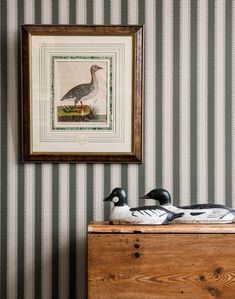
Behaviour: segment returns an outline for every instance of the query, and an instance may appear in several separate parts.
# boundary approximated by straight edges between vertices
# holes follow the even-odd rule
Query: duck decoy
[[[196,204],[185,206],[180,206],[178,207],[171,204],[171,195],[166,189],[157,188],[152,190],[147,194],[141,197],[143,199],[153,199],[158,201],[160,205],[169,210],[173,212],[178,213],[182,212],[185,214],[181,217],[173,220],[174,223],[201,223],[214,224],[231,223],[235,222],[235,210],[220,204]]]
[[[115,188],[108,197],[105,198],[104,201],[112,201],[114,204],[110,214],[110,224],[139,224],[146,225],[144,224],[153,225],[157,225],[168,224],[174,219],[183,216],[183,213],[175,213],[164,208],[160,206],[146,206],[131,208],[127,205],[127,196],[125,190],[121,188]]]
[[[97,94],[98,90],[98,81],[95,73],[100,69],[102,69],[102,67],[100,67],[97,65],[92,65],[90,69],[91,75],[91,81],[88,83],[80,84],[76,86],[71,89],[62,97],[61,101],[67,100],[70,101],[74,101],[75,107],[80,100],[81,104],[82,106],[82,102],[88,100],[92,98]],[[69,111],[69,109],[67,106],[67,110]]]

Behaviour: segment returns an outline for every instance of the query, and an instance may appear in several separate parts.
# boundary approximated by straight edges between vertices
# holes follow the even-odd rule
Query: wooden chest
[[[199,299],[214,298],[235,299],[235,224],[217,225],[188,225],[184,224],[161,226],[129,226],[100,224],[96,223],[88,226],[88,299],[109,299],[113,298],[130,299],[166,298],[171,299]]]

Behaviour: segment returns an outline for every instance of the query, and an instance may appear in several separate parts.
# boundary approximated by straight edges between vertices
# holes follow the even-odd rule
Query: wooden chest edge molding
[[[107,222],[92,222],[88,227],[88,233],[169,233],[197,233],[195,234],[204,233],[208,233],[212,234],[216,233],[219,234],[224,233],[231,234],[235,234],[235,223],[231,224],[180,224],[158,225],[111,225]]]

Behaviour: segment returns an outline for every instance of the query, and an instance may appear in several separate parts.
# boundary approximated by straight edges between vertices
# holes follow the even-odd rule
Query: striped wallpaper
[[[0,251],[1,256],[0,271],[0,299],[27,298],[63,299],[68,298],[86,298],[86,228],[89,221],[108,219],[109,205],[104,205],[102,199],[113,187],[122,186],[128,191],[129,203],[133,207],[144,202],[138,200],[139,196],[156,187],[162,186],[170,191],[176,204],[202,203],[210,201],[235,207],[235,185],[233,185],[235,170],[235,0],[111,0],[1,0],[1,38],[0,42],[1,86],[0,128],[1,134],[0,152],[1,158],[0,167],[1,197],[0,230],[1,234]],[[20,94],[19,57],[19,26],[26,23],[49,24],[145,24],[145,90],[144,131],[144,163],[140,165],[54,164],[20,164],[20,120],[18,111]]]

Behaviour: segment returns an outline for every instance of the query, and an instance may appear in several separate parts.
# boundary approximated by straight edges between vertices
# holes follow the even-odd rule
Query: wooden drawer
[[[195,225],[172,225],[159,227],[94,225],[89,226],[88,232],[88,295],[89,299],[122,298],[138,298],[145,299],[149,298],[192,299],[214,298],[235,299],[235,225]]]

